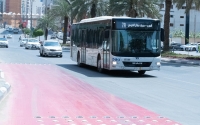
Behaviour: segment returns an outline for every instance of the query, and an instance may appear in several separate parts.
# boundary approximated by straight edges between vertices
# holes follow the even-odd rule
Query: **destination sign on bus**
[[[136,30],[138,29],[139,30],[143,29],[150,30],[154,30],[159,29],[160,25],[158,21],[150,21],[146,20],[140,21],[142,20],[133,21],[129,20],[123,21],[119,20],[115,20],[114,26],[115,24],[115,29],[130,29],[128,28]]]

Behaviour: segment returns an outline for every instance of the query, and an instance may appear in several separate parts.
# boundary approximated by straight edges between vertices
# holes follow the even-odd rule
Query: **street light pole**
[[[32,36],[32,12],[33,0],[30,1],[31,7],[31,11],[30,24],[30,29],[31,33],[30,31],[31,38]]]

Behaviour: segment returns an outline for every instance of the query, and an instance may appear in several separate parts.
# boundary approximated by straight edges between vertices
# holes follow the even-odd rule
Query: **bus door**
[[[104,68],[108,69],[110,66],[110,62],[109,60],[110,56],[109,58],[110,53],[109,55],[110,50],[110,46],[109,35],[109,30],[105,30],[104,33],[104,37],[102,45],[103,43],[103,68]]]
[[[86,30],[82,30],[81,33],[81,63],[86,63]]]

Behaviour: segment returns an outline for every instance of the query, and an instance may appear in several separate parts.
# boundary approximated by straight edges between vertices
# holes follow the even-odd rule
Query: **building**
[[[3,1],[1,0],[0,1],[0,14],[1,12],[0,16],[0,20],[2,23],[2,20],[4,9]]]
[[[41,17],[42,15],[42,0],[20,0],[22,1],[21,4],[21,10],[23,23],[27,24],[26,25],[26,27],[30,28],[31,26],[31,22],[32,24],[32,27],[36,27],[37,23],[37,19]],[[31,21],[32,19],[32,22]]]
[[[8,13],[7,15],[3,15],[3,22],[7,24],[12,26],[13,27],[18,27],[21,21],[21,17],[20,15],[21,9],[21,5],[20,7],[21,3],[21,0],[2,0],[5,2],[4,6],[5,4],[4,12]]]
[[[42,12],[44,15],[49,8],[50,10],[52,6],[55,5],[55,1],[57,0],[41,0],[43,4],[42,3],[43,7]]]
[[[182,6],[183,7],[179,10],[177,9],[175,4],[174,3],[171,7],[170,16],[170,31],[171,33],[177,30],[181,30],[181,31],[185,32],[186,15],[185,12],[186,5]],[[191,9],[190,12],[190,24],[189,22],[190,28],[190,33],[193,32],[200,33],[200,27],[198,27],[198,24],[200,24],[200,16],[197,15],[200,15],[200,11],[194,10],[196,9]],[[164,3],[160,5],[161,8],[160,13],[162,16],[162,21],[161,26],[165,27],[164,26],[164,19],[165,9],[165,5]]]

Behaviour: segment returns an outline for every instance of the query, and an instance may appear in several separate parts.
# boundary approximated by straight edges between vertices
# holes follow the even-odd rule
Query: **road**
[[[82,68],[78,67],[75,62],[71,61],[69,49],[63,52],[63,58],[51,57],[39,57],[39,50],[26,50],[22,47],[19,47],[18,39],[20,35],[13,35],[13,37],[9,43],[9,48],[0,48],[0,67],[5,73],[5,78],[12,86],[10,91],[6,97],[0,102],[0,124],[13,125],[23,125],[27,124],[32,125],[95,125],[181,125],[199,125],[200,121],[200,77],[199,79],[200,70],[199,66],[168,63],[162,63],[161,71],[155,71],[147,72],[145,75],[141,76],[134,72],[109,72],[102,74],[97,72],[95,68],[87,66]]]

